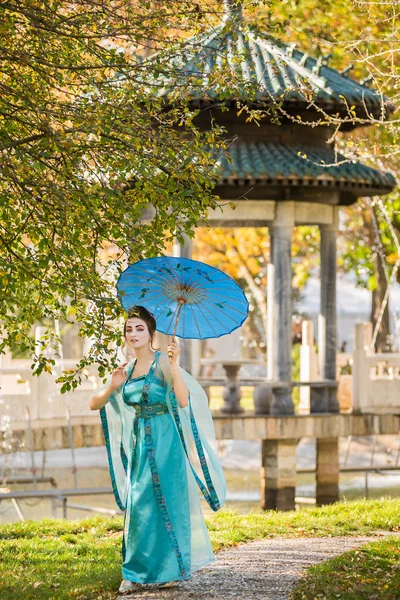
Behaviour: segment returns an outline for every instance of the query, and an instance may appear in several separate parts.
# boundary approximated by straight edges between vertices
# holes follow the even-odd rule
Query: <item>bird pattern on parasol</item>
[[[216,268],[201,262],[190,259],[164,256],[144,259],[131,265],[121,273],[117,283],[118,297],[126,310],[135,305],[142,305],[152,312],[157,322],[157,330],[168,335],[191,339],[201,339],[216,338],[229,333],[241,326],[248,315],[248,301],[243,291],[232,278]]]

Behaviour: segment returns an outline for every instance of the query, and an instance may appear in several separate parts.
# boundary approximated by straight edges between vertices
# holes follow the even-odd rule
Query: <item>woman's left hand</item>
[[[179,355],[181,351],[180,347],[176,341],[172,341],[168,346],[167,353],[169,357],[171,364],[173,364],[177,363]]]

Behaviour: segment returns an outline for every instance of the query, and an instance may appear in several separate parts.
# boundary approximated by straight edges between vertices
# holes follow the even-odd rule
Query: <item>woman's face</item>
[[[149,344],[151,340],[149,331],[146,322],[137,317],[129,318],[126,324],[126,336],[127,344],[131,347],[135,349],[140,348]]]

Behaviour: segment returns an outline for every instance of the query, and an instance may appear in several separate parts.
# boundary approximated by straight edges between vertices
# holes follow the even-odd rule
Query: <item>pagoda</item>
[[[359,197],[390,193],[396,183],[392,175],[347,158],[338,152],[332,139],[335,130],[349,132],[358,127],[365,126],[369,119],[387,119],[394,107],[378,92],[369,87],[370,80],[357,81],[349,77],[349,69],[339,72],[329,66],[329,57],[314,57],[290,44],[280,43],[269,35],[251,28],[244,21],[240,2],[225,0],[225,15],[221,23],[209,32],[191,40],[184,52],[171,60],[171,67],[175,72],[175,82],[191,80],[198,82],[189,92],[192,109],[200,109],[195,121],[200,129],[209,130],[214,122],[224,126],[231,141],[226,153],[215,156],[220,175],[215,190],[224,208],[210,213],[209,222],[212,226],[225,227],[268,226],[271,240],[271,256],[268,268],[268,375],[274,394],[271,414],[293,414],[291,363],[292,329],[292,228],[298,225],[318,225],[321,233],[321,287],[318,338],[320,380],[311,391],[311,412],[338,412],[336,372],[337,335],[336,326],[336,242],[339,206],[352,205]],[[214,71],[222,66],[236,74],[240,69],[242,90],[252,90],[247,101],[244,92],[240,96],[227,98],[212,84]],[[249,107],[264,109],[267,115],[258,122],[246,122],[246,111],[238,112],[238,100]],[[189,239],[182,255],[191,256]],[[170,79],[163,92],[167,97],[172,86]],[[235,201],[235,209],[229,207],[228,201]]]

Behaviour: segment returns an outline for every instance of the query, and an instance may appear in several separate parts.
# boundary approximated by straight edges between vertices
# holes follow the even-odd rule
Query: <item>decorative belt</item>
[[[136,415],[140,418],[148,418],[164,414],[169,410],[167,405],[162,403],[143,404],[141,403],[132,403],[135,409]]]

